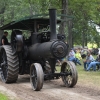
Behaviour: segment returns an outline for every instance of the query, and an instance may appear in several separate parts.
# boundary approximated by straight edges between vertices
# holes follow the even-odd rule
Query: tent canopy
[[[37,17],[39,16],[30,16],[32,17],[27,17],[19,20],[17,21],[13,21],[1,27],[0,28],[2,30],[10,30],[14,29],[27,30],[34,31],[34,28],[36,28],[38,24],[40,27],[44,27],[44,28],[48,26],[49,25],[50,25],[49,17],[45,17],[47,18],[41,16]],[[57,20],[57,23],[60,23],[61,21],[62,20]]]

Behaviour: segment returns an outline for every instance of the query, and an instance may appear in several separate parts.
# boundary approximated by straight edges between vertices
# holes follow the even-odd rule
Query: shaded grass
[[[84,68],[83,61],[81,60],[82,65],[81,66],[79,65],[76,66],[78,73],[78,81],[85,84],[93,84],[91,85],[96,86],[100,88],[100,70],[95,71],[91,70],[89,71],[85,71]],[[96,56],[93,57],[96,59]]]
[[[0,94],[0,100],[9,100],[7,96],[1,93]]]
[[[89,71],[84,71],[84,69],[83,65],[81,66],[76,66],[78,73],[78,81],[82,83],[95,85],[96,86],[100,87],[100,70],[98,71],[91,71],[93,70]]]

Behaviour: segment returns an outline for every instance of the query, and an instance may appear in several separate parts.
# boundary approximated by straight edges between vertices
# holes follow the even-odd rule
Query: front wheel
[[[40,91],[41,90],[43,86],[44,76],[43,72],[42,67],[39,63],[35,63],[31,65],[30,72],[30,80],[33,90],[38,91]]]
[[[75,64],[74,63],[70,61],[65,61],[67,62],[63,62],[61,68],[61,73],[64,73],[69,75],[63,76],[62,77],[62,81],[64,82],[65,86],[70,87],[72,87],[76,85],[78,78],[78,76]]]

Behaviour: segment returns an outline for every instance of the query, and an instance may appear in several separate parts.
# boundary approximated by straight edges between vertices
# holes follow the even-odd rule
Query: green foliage
[[[74,16],[73,23],[73,30],[72,28],[73,34],[73,38],[74,44],[81,45],[84,39],[87,42],[93,42],[97,43],[99,42],[95,40],[99,39],[96,37],[100,37],[95,27],[97,26],[95,25],[100,23],[100,0],[68,0],[68,15],[70,15]],[[0,0],[0,26],[1,26],[8,23],[9,22],[19,19],[23,17],[31,15],[44,13],[48,13],[48,9],[51,8],[56,8],[58,12],[56,13],[61,13],[62,9],[62,1],[64,0],[16,0]],[[68,34],[68,29],[66,28],[65,32],[67,36]]]
[[[99,5],[99,3],[98,5],[99,0],[79,0],[81,1],[77,0],[72,0],[74,1],[69,1],[70,3],[69,8],[74,17],[73,22],[73,33],[74,43],[78,44],[82,43],[79,41],[82,41],[82,37],[85,41],[87,38],[87,42],[88,42],[92,41],[92,43],[94,39],[90,37],[94,37],[92,36],[97,33],[96,29],[95,29],[95,25],[94,23],[91,27],[91,25],[93,22],[97,23],[95,22],[99,22],[100,18],[99,20],[99,13],[97,9]],[[85,34],[83,38],[82,34]],[[93,25],[94,27],[92,27]]]
[[[4,8],[5,8],[4,12],[0,13],[0,20],[3,16],[4,18],[3,24],[5,24],[14,20],[16,20],[26,16],[37,14],[43,13],[47,13],[49,8],[53,7],[59,9],[59,6],[61,6],[60,1],[61,0],[55,0],[57,1],[51,0],[16,0],[18,1],[14,0],[1,0],[0,3],[1,7],[0,5],[0,11]]]

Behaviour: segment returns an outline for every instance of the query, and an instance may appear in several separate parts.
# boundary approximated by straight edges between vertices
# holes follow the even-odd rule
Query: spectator
[[[89,65],[93,60],[94,62],[94,57],[92,56],[90,52],[88,52],[86,58],[86,59],[87,60],[83,61],[84,65],[84,70],[86,70]]]
[[[66,42],[67,47],[69,48],[69,44]]]
[[[71,49],[68,56],[68,61],[73,61],[75,64],[75,59],[76,61],[75,56],[75,52]]]
[[[86,56],[89,51],[86,49],[82,49],[81,51],[81,55],[82,59],[86,58]]]
[[[96,71],[96,65],[100,65],[100,54],[98,54],[96,61],[90,63],[88,67],[87,66],[87,71],[91,70],[89,69],[92,68],[93,68],[94,71]]]
[[[81,58],[82,60],[81,55],[79,49],[77,50],[76,51],[75,57],[76,61],[75,61],[77,65],[77,62],[80,66],[81,65],[80,60]]]
[[[6,31],[5,30],[4,34],[1,39],[1,45],[8,45],[9,43],[8,42],[7,35],[8,37],[8,32]]]

